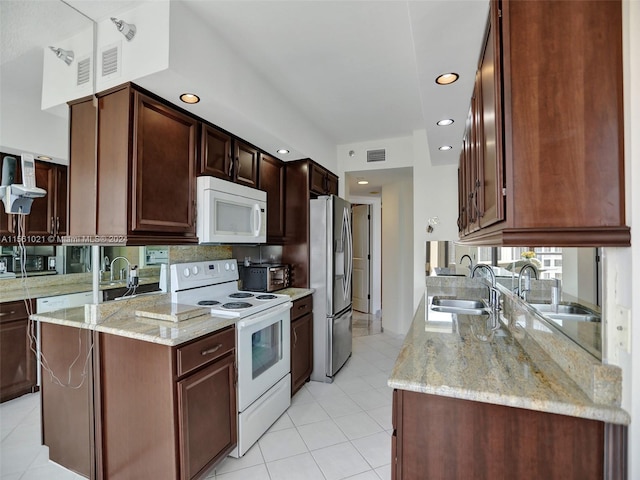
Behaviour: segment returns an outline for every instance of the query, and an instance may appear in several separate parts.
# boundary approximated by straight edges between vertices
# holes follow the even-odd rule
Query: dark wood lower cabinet
[[[294,301],[291,311],[291,393],[292,397],[310,378],[311,373],[313,369],[313,315],[312,311],[313,297],[310,295]]]
[[[95,469],[93,387],[92,349],[94,333],[88,330],[46,323],[42,323],[40,331],[41,335],[41,351],[48,370],[41,369],[41,400],[43,444],[49,447],[49,459],[85,477],[95,478]]]
[[[235,328],[231,327],[175,347],[114,335],[49,324],[42,324],[42,339],[43,351],[57,376],[66,376],[69,366],[78,352],[78,334],[81,340],[80,370],[89,351],[89,375],[80,389],[62,388],[43,377],[42,401],[44,442],[50,449],[50,459],[91,479],[149,479],[188,480],[200,478],[237,445],[235,363]],[[71,378],[79,378],[75,366]]]
[[[25,305],[22,301],[0,303],[0,403],[37,390],[37,377],[36,358],[31,348],[28,335],[29,321]]]
[[[394,394],[392,452],[392,480],[438,479],[511,480],[554,480],[623,479],[627,476],[604,476],[605,426],[603,422],[510,407],[400,390],[395,390]],[[626,449],[621,443],[607,446],[607,450]]]

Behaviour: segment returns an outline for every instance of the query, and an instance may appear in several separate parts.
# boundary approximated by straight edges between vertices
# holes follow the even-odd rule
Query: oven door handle
[[[269,309],[267,310],[246,318],[242,320],[237,323],[237,328],[239,329],[246,328],[258,324],[264,320],[281,314],[291,309],[292,307],[292,302],[289,301],[285,303]]]

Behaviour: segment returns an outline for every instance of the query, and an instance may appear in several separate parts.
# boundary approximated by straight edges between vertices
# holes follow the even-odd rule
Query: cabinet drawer
[[[291,311],[291,320],[294,320],[312,311],[313,307],[313,296],[309,295],[305,297],[294,301]]]
[[[25,305],[23,301],[15,301],[13,302],[0,303],[0,323],[8,322],[10,321],[27,318],[27,314]]]
[[[178,376],[182,376],[218,358],[235,349],[235,328],[232,327],[220,332],[217,332],[177,349],[177,372]]]

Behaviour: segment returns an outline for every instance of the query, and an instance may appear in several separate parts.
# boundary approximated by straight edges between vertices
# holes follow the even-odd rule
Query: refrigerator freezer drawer
[[[352,309],[350,308],[338,316],[332,318],[328,318],[328,328],[329,326],[328,338],[331,343],[329,353],[327,356],[328,365],[327,366],[327,376],[332,377],[337,373],[351,355],[352,351]]]

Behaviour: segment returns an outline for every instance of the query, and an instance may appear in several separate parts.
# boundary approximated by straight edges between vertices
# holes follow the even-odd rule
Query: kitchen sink
[[[600,314],[578,304],[561,304],[555,305],[543,303],[531,304],[530,305],[546,317],[556,320],[568,320],[594,322],[600,322],[601,318]]]
[[[442,312],[463,314],[472,315],[488,315],[489,311],[484,301],[480,299],[464,299],[453,297],[434,296],[430,308],[435,311]]]

